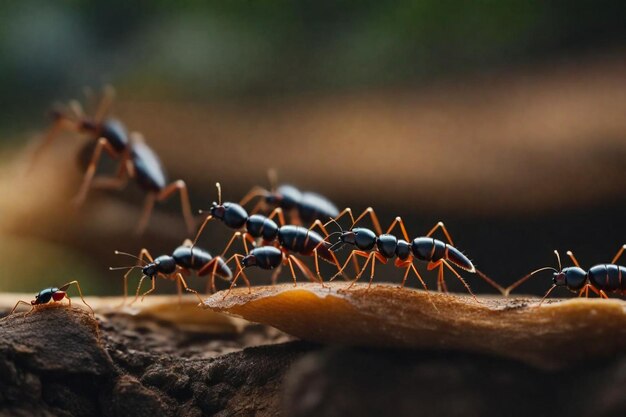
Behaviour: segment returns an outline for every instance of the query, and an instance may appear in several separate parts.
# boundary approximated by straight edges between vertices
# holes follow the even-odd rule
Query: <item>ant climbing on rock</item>
[[[582,268],[571,250],[566,252],[575,266],[563,268],[558,251],[554,251],[557,258],[558,265],[558,269],[551,267],[544,267],[534,271],[515,282],[504,291],[504,295],[508,296],[512,290],[516,288],[531,277],[539,272],[546,270],[553,270],[553,285],[545,294],[540,303],[557,287],[565,287],[569,290],[577,294],[580,298],[584,293],[587,298],[590,290],[602,298],[608,298],[607,293],[617,293],[621,295],[626,295],[626,267],[616,263],[622,255],[626,249],[626,243],[618,251],[610,263],[600,264],[593,266],[586,271]]]
[[[10,315],[14,313],[20,304],[24,304],[31,307],[31,309],[23,315],[26,316],[30,314],[42,305],[59,302],[67,298],[69,307],[71,307],[71,299],[67,293],[70,286],[75,285],[79,293],[79,295],[82,301],[89,309],[94,317],[95,315],[94,311],[91,307],[84,299],[83,294],[78,281],[75,280],[67,283],[59,287],[52,287],[44,289],[35,295],[35,299],[30,302],[31,303],[22,300],[18,301],[9,314]]]
[[[166,176],[160,160],[153,150],[146,144],[141,134],[134,132],[129,134],[121,122],[112,118],[105,118],[113,100],[114,90],[107,86],[93,118],[86,115],[77,101],[70,101],[71,112],[53,111],[55,121],[39,147],[33,155],[32,165],[41,151],[63,130],[85,133],[96,143],[80,189],[74,200],[75,205],[82,205],[90,189],[123,189],[130,179],[134,179],[142,190],[147,193],[142,216],[137,227],[137,233],[142,233],[147,226],[155,203],[166,200],[176,192],[180,194],[183,215],[188,231],[192,232],[195,224],[191,209],[187,187],[184,181],[178,180],[168,184]],[[120,161],[116,175],[112,177],[95,177],[97,167],[104,151],[114,159]]]
[[[367,259],[360,272],[357,266],[357,275],[348,287],[352,287],[358,280],[371,262],[370,287],[374,278],[376,261],[383,264],[387,263],[389,259],[396,257],[395,266],[399,268],[406,268],[401,287],[405,285],[409,272],[412,270],[426,291],[427,286],[413,264],[414,258],[428,263],[427,270],[438,269],[437,290],[447,292],[447,288],[444,278],[444,267],[448,268],[459,280],[471,295],[475,298],[468,284],[452,266],[453,265],[471,273],[477,273],[487,282],[495,288],[502,292],[501,287],[481,272],[476,269],[471,261],[454,246],[452,239],[443,222],[437,223],[424,237],[420,237],[410,240],[403,221],[400,217],[396,217],[384,234],[377,216],[373,208],[369,207],[355,219],[350,208],[346,208],[338,217],[327,222],[326,226],[333,221],[340,229],[338,242],[333,245],[332,249],[338,245],[348,244],[356,247],[351,252],[340,270],[333,279],[345,269],[351,259],[360,256]],[[368,214],[376,230],[354,226]],[[352,222],[349,230],[343,230],[337,221],[346,214],[351,218]],[[431,237],[438,228],[442,230],[448,243]],[[390,234],[396,225],[400,227],[403,239]]]

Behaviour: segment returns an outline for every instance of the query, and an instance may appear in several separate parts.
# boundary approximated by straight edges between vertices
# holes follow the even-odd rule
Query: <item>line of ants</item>
[[[565,287],[581,296],[588,296],[590,291],[606,299],[609,293],[626,294],[626,267],[617,264],[626,247],[622,246],[610,263],[595,265],[585,272],[571,251],[566,252],[575,266],[562,268],[559,252],[555,251],[559,268],[545,267],[533,271],[505,289],[475,267],[471,260],[455,247],[451,236],[443,222],[439,222],[425,235],[410,239],[402,219],[397,216],[384,233],[374,210],[370,206],[355,218],[350,207],[341,211],[327,198],[312,192],[303,192],[290,185],[277,186],[276,175],[270,170],[270,190],[255,186],[237,203],[221,201],[221,186],[217,183],[218,201],[212,204],[193,241],[187,240],[170,254],[153,257],[147,249],[142,249],[137,256],[123,252],[116,252],[136,259],[138,264],[127,267],[117,267],[110,270],[128,269],[124,276],[124,304],[128,296],[128,277],[133,270],[141,269],[142,273],[133,302],[155,291],[157,276],[176,281],[180,297],[183,289],[194,294],[201,303],[201,294],[188,286],[186,278],[192,270],[199,276],[209,276],[206,292],[216,292],[216,277],[231,282],[225,298],[240,278],[250,287],[250,281],[245,271],[252,267],[274,271],[271,279],[274,285],[283,266],[288,266],[295,286],[297,269],[311,281],[326,286],[318,268],[320,259],[335,266],[338,270],[329,281],[341,276],[350,281],[345,289],[350,289],[370,267],[369,290],[374,280],[376,263],[385,264],[393,258],[395,267],[405,270],[400,287],[404,287],[411,271],[424,289],[429,289],[415,266],[414,260],[427,262],[427,270],[437,270],[437,290],[447,292],[444,269],[451,271],[472,297],[477,301],[469,285],[454,267],[475,274],[505,296],[537,273],[547,270],[553,270],[553,284],[540,303],[557,287]],[[159,158],[136,132],[129,133],[119,120],[107,117],[115,92],[107,86],[93,116],[87,116],[78,101],[70,101],[66,109],[52,111],[54,122],[32,157],[31,168],[41,153],[63,129],[86,134],[96,143],[79,192],[74,201],[81,205],[91,188],[122,189],[131,178],[147,193],[143,214],[136,230],[141,233],[147,225],[155,202],[162,201],[179,191],[184,219],[190,234],[195,225],[186,184],[181,179],[168,184]],[[208,223],[215,218],[235,231],[221,254],[216,257],[196,245]],[[19,301],[11,313],[21,304],[30,304],[33,311],[37,306],[69,299],[66,289],[75,284],[84,303],[78,280],[58,287],[43,289],[31,303]],[[115,177],[95,177],[97,166],[104,151],[120,163]],[[245,254],[236,253],[226,259],[226,254],[236,240],[242,240]],[[345,245],[353,247],[344,263],[340,264],[335,253]],[[315,273],[298,257],[314,257]],[[357,275],[350,279],[345,271],[351,260]],[[350,227],[344,230],[338,221],[346,215],[351,221]],[[366,217],[370,218],[373,229],[356,226]],[[151,288],[141,294],[141,287],[146,278],[151,281]],[[256,198],[258,203],[249,212],[243,207]],[[431,236],[440,229],[446,240],[437,239]],[[358,257],[366,258],[363,267],[359,266]],[[401,237],[392,234],[394,228],[399,228]],[[328,233],[331,224],[340,230]],[[228,265],[235,260],[235,274]],[[285,213],[289,214],[290,225],[285,221]],[[257,213],[271,211],[268,216]]]

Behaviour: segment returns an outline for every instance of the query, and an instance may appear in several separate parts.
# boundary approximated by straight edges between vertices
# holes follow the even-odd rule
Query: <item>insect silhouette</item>
[[[388,260],[397,257],[394,263],[397,268],[405,268],[405,273],[400,287],[405,285],[409,272],[413,271],[423,287],[427,289],[426,284],[413,264],[415,259],[428,262],[427,270],[438,270],[437,286],[439,291],[447,292],[447,286],[444,279],[444,267],[448,268],[465,287],[470,294],[476,299],[469,286],[452,265],[471,273],[476,273],[483,279],[499,291],[503,288],[478,270],[468,258],[454,246],[452,239],[443,222],[439,222],[424,237],[420,237],[410,240],[403,221],[400,217],[396,217],[384,234],[377,216],[373,208],[369,207],[355,219],[350,208],[346,208],[336,219],[332,219],[326,225],[333,221],[341,228],[339,240],[332,246],[348,244],[356,247],[351,252],[340,270],[333,279],[346,268],[349,262],[357,256],[366,258],[366,262],[347,288],[351,288],[360,278],[371,261],[371,271],[368,289],[371,285],[375,274],[375,266],[377,261],[382,264],[386,264]],[[354,226],[369,214],[375,230]],[[352,223],[349,230],[343,230],[337,221],[346,214],[351,218]],[[431,237],[438,229],[442,229],[448,243]],[[391,233],[397,225],[402,233],[402,238],[398,238]]]
[[[135,232],[141,235],[147,226],[155,203],[165,201],[176,192],[180,194],[182,212],[188,232],[192,234],[195,224],[191,209],[187,187],[184,181],[178,180],[168,184],[166,175],[159,157],[145,142],[142,135],[136,132],[129,134],[124,126],[119,120],[105,117],[112,103],[114,92],[109,86],[105,91],[98,107],[93,117],[86,116],[78,102],[70,101],[71,112],[55,111],[53,114],[55,121],[39,147],[33,155],[33,163],[41,152],[64,129],[88,135],[96,144],[87,167],[80,190],[73,201],[78,206],[83,204],[90,189],[102,189],[119,190],[124,189],[130,179],[134,179],[140,188],[147,193],[142,214]],[[95,177],[97,167],[104,152],[119,163],[116,174],[112,176]]]
[[[584,294],[588,298],[590,290],[594,293],[603,298],[608,298],[607,293],[616,293],[622,295],[626,295],[626,267],[616,264],[626,248],[626,243],[618,251],[610,263],[594,265],[586,271],[581,266],[571,250],[566,252],[575,266],[563,268],[558,251],[554,251],[557,258],[558,265],[558,269],[551,267],[544,267],[536,270],[523,277],[505,289],[504,295],[508,296],[510,292],[536,274],[542,271],[549,270],[553,271],[552,285],[541,300],[540,305],[556,287],[564,287],[581,297]]]
[[[115,254],[129,256],[139,261],[138,265],[123,267],[110,267],[109,270],[115,270],[126,269],[127,271],[124,276],[124,299],[122,306],[126,303],[128,295],[128,279],[131,272],[135,269],[141,269],[142,275],[138,284],[134,300],[131,305],[139,299],[141,286],[146,278],[151,280],[151,288],[141,295],[141,301],[156,289],[156,278],[160,277],[176,281],[180,301],[183,289],[194,294],[202,302],[201,298],[197,291],[188,286],[185,277],[190,275],[191,271],[195,271],[198,277],[210,275],[210,279],[207,283],[207,290],[215,291],[215,278],[219,277],[229,281],[232,277],[232,272],[225,261],[222,255],[213,257],[208,251],[201,248],[192,246],[188,239],[182,245],[175,249],[171,255],[161,255],[154,258],[147,249],[142,248],[137,256],[125,252],[115,251]],[[234,239],[234,238],[227,245],[226,251]]]
[[[19,305],[23,304],[32,307],[29,311],[24,314],[25,316],[30,314],[40,306],[47,304],[60,302],[64,299],[68,299],[68,306],[71,307],[71,299],[67,293],[70,286],[75,285],[79,293],[79,295],[82,301],[89,309],[94,317],[95,315],[94,311],[91,307],[84,299],[83,294],[78,281],[75,280],[67,283],[59,287],[52,287],[44,289],[35,295],[35,299],[30,302],[31,303],[22,300],[18,301],[9,314],[10,315],[15,312]]]
[[[301,191],[294,186],[285,184],[277,186],[277,176],[275,170],[270,170],[268,174],[270,185],[270,191],[264,188],[259,186],[254,187],[244,196],[239,204],[244,206],[255,198],[259,198],[258,202],[250,212],[254,214],[262,210],[268,211],[277,207],[281,208],[284,212],[289,214],[290,219],[290,223],[299,225],[304,224],[310,224],[317,220],[325,220],[338,216],[339,212],[338,208],[327,198],[317,193],[308,191]]]
[[[293,225],[286,225],[282,210],[280,207],[273,210],[269,217],[258,214],[248,215],[247,211],[239,204],[230,202],[222,203],[221,198],[221,186],[217,182],[218,202],[214,202],[209,210],[209,214],[196,235],[195,241],[198,240],[208,222],[213,219],[221,220],[227,227],[237,230],[243,241],[245,252],[249,253],[248,242],[254,245],[258,240],[264,246],[275,246],[283,252],[284,256],[278,264],[267,263],[268,269],[277,268],[272,278],[272,282],[275,283],[283,262],[290,267],[295,284],[294,263],[307,277],[312,278],[312,271],[297,258],[293,253],[305,256],[314,256],[317,277],[312,280],[322,280],[319,270],[319,258],[340,268],[340,264],[333,252],[329,250],[329,245],[322,236],[313,230],[316,226],[328,237],[328,232],[323,224],[317,219],[310,228]],[[256,251],[264,256],[277,252],[269,249],[265,251]],[[278,224],[272,219],[277,216]],[[278,256],[272,259],[278,260]]]

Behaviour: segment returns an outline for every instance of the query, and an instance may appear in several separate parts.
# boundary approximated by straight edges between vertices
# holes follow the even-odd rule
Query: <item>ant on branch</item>
[[[141,235],[147,226],[155,203],[166,200],[178,191],[180,195],[183,216],[189,233],[192,233],[195,224],[191,209],[187,187],[184,181],[178,180],[168,184],[162,164],[155,152],[146,144],[141,134],[134,132],[129,134],[124,126],[119,120],[106,117],[113,100],[114,90],[109,86],[104,89],[101,100],[93,117],[87,116],[78,101],[74,100],[69,103],[70,111],[56,110],[52,113],[54,122],[38,148],[34,152],[31,162],[32,167],[38,156],[63,129],[89,135],[90,139],[96,143],[80,189],[74,200],[75,205],[83,205],[90,188],[122,190],[127,184],[129,179],[134,179],[140,188],[147,193],[142,214],[135,232]],[[104,151],[115,160],[120,160],[116,175],[112,177],[95,177],[97,167]]]
[[[207,284],[207,293],[210,285],[211,292],[216,292],[215,279],[217,277],[230,281],[233,276],[228,264],[232,259],[224,261],[224,255],[237,237],[239,237],[239,233],[235,233],[221,255],[213,257],[208,251],[192,245],[191,241],[187,240],[170,255],[162,255],[154,258],[146,248],[141,249],[138,256],[123,252],[115,251],[116,254],[124,255],[137,259],[141,264],[128,267],[111,267],[110,270],[129,269],[124,276],[124,301],[122,305],[126,302],[128,291],[128,277],[133,270],[140,268],[143,274],[137,287],[135,299],[131,304],[138,300],[142,282],[148,277],[152,283],[151,288],[141,295],[141,300],[156,289],[156,277],[160,276],[167,279],[176,280],[178,290],[179,300],[182,296],[182,289],[195,294],[202,303],[202,300],[198,292],[188,287],[184,276],[188,276],[194,270],[199,278],[210,274],[210,279]]]
[[[396,257],[395,266],[399,268],[406,268],[401,287],[405,285],[409,272],[412,270],[426,291],[427,286],[412,262],[416,259],[428,262],[427,270],[438,269],[438,276],[437,285],[439,291],[447,292],[447,288],[444,278],[444,267],[448,268],[465,287],[472,297],[476,298],[467,283],[452,266],[453,265],[471,273],[477,273],[483,279],[495,288],[502,292],[502,288],[492,280],[476,269],[471,261],[454,246],[452,239],[443,222],[437,223],[424,237],[420,237],[410,240],[403,221],[400,217],[396,217],[384,234],[377,216],[373,208],[369,207],[355,219],[350,208],[346,208],[338,217],[329,221],[326,225],[333,222],[340,227],[339,240],[332,246],[331,250],[338,245],[348,244],[356,247],[351,252],[341,269],[331,280],[341,273],[347,266],[349,261],[357,256],[366,257],[366,262],[355,278],[347,288],[351,288],[358,280],[371,262],[371,272],[368,290],[373,282],[376,261],[382,264],[386,264],[390,258]],[[360,227],[353,227],[368,214],[376,230]],[[349,230],[343,230],[337,221],[346,214],[351,218],[352,222]],[[448,243],[431,237],[438,228],[442,230]],[[396,225],[400,227],[403,239],[390,234]]]
[[[621,295],[626,295],[626,267],[616,263],[622,255],[626,249],[626,243],[618,251],[610,263],[594,265],[586,272],[580,265],[572,251],[567,251],[567,255],[571,259],[575,266],[563,268],[558,251],[554,251],[557,258],[558,265],[558,269],[551,267],[544,267],[536,270],[523,277],[505,289],[504,295],[508,296],[512,290],[516,288],[531,277],[539,272],[546,270],[553,270],[553,285],[545,294],[540,303],[541,304],[556,287],[565,287],[569,290],[575,293],[580,297],[584,294],[587,298],[590,290],[602,298],[608,298],[607,293],[617,293]]]

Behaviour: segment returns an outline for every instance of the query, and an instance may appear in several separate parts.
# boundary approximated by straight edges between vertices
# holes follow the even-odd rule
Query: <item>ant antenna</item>
[[[144,260],[132,254],[115,250],[114,253],[117,255],[123,255],[128,256],[132,258],[136,259],[141,262],[145,265],[146,263]]]
[[[344,230],[340,224],[333,218],[330,218],[329,222],[333,222],[334,223],[339,227],[340,231],[341,234],[342,232],[343,234]]]
[[[216,185],[218,193],[218,204],[221,205],[222,203],[221,186],[219,182],[216,182]]]
[[[556,287],[556,286],[554,283],[549,290],[546,293],[540,301],[536,307],[542,306],[541,305],[548,296]]]
[[[562,270],[561,259],[560,261],[560,256],[557,250],[554,250],[554,252],[557,258],[559,269],[560,270],[555,272],[558,272]]]
[[[270,191],[275,192],[277,188],[278,179],[278,175],[276,169],[272,168],[270,168],[267,173],[268,179],[270,186]]]
[[[128,266],[114,267],[109,267],[109,270],[112,271],[118,270],[122,270],[127,269],[125,270],[130,270],[138,268],[143,268],[143,265],[136,265],[132,266]]]

